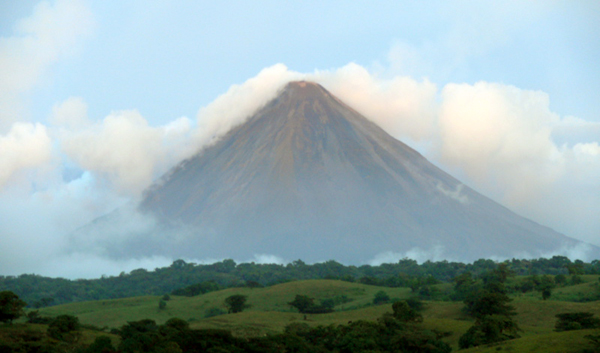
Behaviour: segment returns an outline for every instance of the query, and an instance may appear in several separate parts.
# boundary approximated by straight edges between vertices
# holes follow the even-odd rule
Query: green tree
[[[536,287],[537,291],[541,292],[543,301],[544,300],[546,300],[551,297],[552,291],[556,286],[555,282],[554,281],[550,276],[546,275],[545,275],[541,277],[540,284]]]
[[[226,305],[228,309],[228,313],[236,313],[241,312],[245,309],[250,307],[250,305],[246,304],[247,298],[247,297],[248,296],[236,294],[238,295],[233,295],[226,298],[225,301],[225,305]]]
[[[506,265],[501,263],[496,269],[485,274],[483,278],[484,285],[480,290],[470,293],[465,300],[465,310],[476,319],[474,324],[459,340],[459,347],[464,348],[501,341],[518,337],[519,326],[511,318],[516,315],[514,307],[509,304],[511,300],[508,296],[506,291],[505,284],[507,277],[511,274]]]
[[[85,352],[88,353],[107,353],[114,352],[115,348],[112,344],[111,339],[107,336],[98,336],[94,341],[87,349]]]
[[[555,326],[555,331],[566,331],[584,329],[600,328],[600,319],[594,317],[594,314],[590,312],[576,312],[574,313],[562,313],[556,315],[557,319]]]
[[[58,340],[68,340],[76,335],[80,328],[79,318],[71,315],[59,315],[50,322],[47,329],[48,336]]]
[[[392,305],[393,313],[393,317],[402,322],[413,322],[417,323],[423,321],[423,316],[410,306],[405,300],[396,302]]]
[[[121,337],[121,341],[118,348],[121,351],[126,353],[141,352],[153,352],[161,345],[162,341],[161,337],[159,334],[155,320],[145,319],[144,320],[129,322],[120,329],[119,334]]]
[[[563,274],[558,274],[560,275],[556,275],[554,279],[556,285],[562,286],[567,284],[567,277]]]
[[[160,300],[159,301],[159,310],[163,310],[166,309],[167,303],[162,299]]]
[[[459,347],[463,349],[484,344],[488,344],[518,337],[517,332],[519,329],[516,323],[509,317],[501,315],[489,315],[477,320],[475,324],[463,335],[459,338]]]
[[[382,291],[378,291],[375,295],[372,303],[376,305],[386,303],[390,301],[390,297],[388,296],[386,292]]]
[[[288,306],[289,305],[296,308],[301,313],[305,313],[311,308],[314,306],[314,299],[307,296],[301,295],[296,295],[294,301],[288,303]]]
[[[472,289],[475,283],[471,272],[467,271],[451,280],[455,283],[454,288],[454,292],[452,296],[453,300],[464,300]]]
[[[18,318],[24,314],[23,309],[27,304],[11,291],[2,291],[0,294],[0,322],[7,322],[12,324],[13,320]]]

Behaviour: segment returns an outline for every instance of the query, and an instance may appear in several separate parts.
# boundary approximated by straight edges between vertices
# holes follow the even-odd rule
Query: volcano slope
[[[408,251],[420,250],[443,258],[468,261],[486,257],[537,256],[580,244],[574,240],[520,216],[468,187],[429,162],[417,152],[391,136],[317,84],[305,81],[288,83],[277,97],[242,124],[234,128],[216,142],[174,168],[146,192],[138,210],[154,217],[163,229],[186,226],[186,235],[172,238],[173,244],[155,247],[156,252],[169,251],[177,256],[246,259],[258,254],[268,254],[291,260],[321,261],[331,259],[347,263],[363,263],[383,254],[404,254]]]

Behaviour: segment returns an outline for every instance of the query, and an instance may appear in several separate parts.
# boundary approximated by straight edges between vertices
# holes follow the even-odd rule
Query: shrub
[[[241,312],[245,309],[250,307],[250,305],[246,304],[247,298],[247,297],[248,296],[236,294],[238,295],[233,295],[226,298],[225,300],[225,304],[228,308],[228,312],[231,313],[236,313]]]
[[[206,318],[208,318],[225,314],[227,313],[226,311],[220,308],[216,307],[213,307],[206,310],[204,316]]]
[[[377,305],[386,303],[390,301],[390,298],[385,291],[380,291],[376,293],[374,298],[373,300],[373,304]]]
[[[590,312],[576,312],[574,313],[565,313],[557,314],[556,316],[558,320],[555,325],[555,331],[565,331],[596,328],[600,327],[600,319],[594,318],[594,314]]]
[[[47,331],[47,335],[58,340],[66,340],[70,333],[77,332],[80,328],[79,318],[69,315],[60,315],[55,318],[49,325]]]

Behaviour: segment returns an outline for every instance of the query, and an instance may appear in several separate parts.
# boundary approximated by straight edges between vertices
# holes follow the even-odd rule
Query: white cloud
[[[45,127],[41,124],[21,123],[15,123],[6,135],[0,135],[0,190],[16,175],[23,171],[30,170],[46,165],[51,159],[51,155],[52,143]]]
[[[187,118],[181,118],[163,127],[155,127],[149,126],[146,120],[136,110],[129,110],[112,113],[100,122],[94,124],[85,129],[77,131],[68,131],[63,135],[61,143],[63,152],[83,169],[93,172],[106,179],[122,194],[132,196],[137,196],[145,189],[159,176],[172,166],[190,153],[189,136],[191,124]]]
[[[449,190],[445,189],[442,183],[438,183],[437,188],[437,189],[441,192],[446,196],[455,200],[463,204],[466,204],[470,202],[470,201],[467,195],[463,194],[462,193],[462,192],[464,185],[462,184],[457,184],[455,190]]]
[[[274,98],[277,92],[289,81],[300,79],[303,75],[290,71],[284,64],[277,64],[263,70],[256,76],[239,85],[232,85],[227,92],[218,97],[210,104],[200,109],[197,115],[198,125],[197,134],[195,138],[198,148],[214,142],[232,128],[242,123],[254,113]]]
[[[250,263],[248,262],[253,262],[259,264],[276,264],[283,265],[289,263],[289,261],[287,261],[278,256],[270,254],[255,254],[253,258],[245,262]]]
[[[384,263],[396,263],[400,260],[406,258],[412,259],[420,263],[428,261],[440,261],[444,260],[453,261],[453,259],[448,258],[444,253],[444,246],[438,245],[426,250],[415,247],[404,253],[398,253],[390,251],[378,254],[371,260],[367,262],[369,265],[378,266]]]
[[[78,130],[91,124],[87,114],[88,108],[86,102],[80,97],[69,97],[68,99],[60,103],[54,105],[52,109],[52,114],[49,121],[54,125],[67,128],[71,130]]]
[[[308,79],[316,80],[322,84],[335,95],[365,116],[377,123],[391,134],[399,138],[408,138],[415,141],[431,138],[435,126],[436,100],[437,89],[436,85],[426,80],[419,82],[412,78],[401,76],[388,79],[379,78],[360,65],[351,63],[335,71],[319,71],[312,75],[307,75]]]
[[[558,122],[558,116],[549,110],[549,97],[543,92],[521,90],[515,87],[493,83],[479,82],[473,85],[463,84],[447,84],[442,91],[442,101],[439,118],[440,150],[441,159],[446,164],[459,167],[480,186],[484,186],[486,190],[495,190],[496,195],[502,193],[502,200],[511,203],[525,202],[542,194],[563,172],[563,162],[561,153],[551,138],[552,126]]]

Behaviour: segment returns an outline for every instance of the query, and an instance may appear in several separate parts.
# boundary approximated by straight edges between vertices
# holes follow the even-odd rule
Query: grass
[[[78,316],[82,324],[92,324],[98,327],[118,328],[128,322],[149,318],[161,324],[174,316],[186,320],[193,329],[215,328],[231,330],[234,335],[242,337],[261,336],[266,334],[280,332],[290,323],[301,322],[312,326],[346,324],[350,321],[378,319],[383,313],[392,311],[391,304],[375,306],[371,302],[377,292],[383,290],[391,298],[404,299],[410,297],[412,291],[407,288],[387,288],[333,280],[309,280],[290,282],[264,288],[231,288],[195,297],[172,296],[164,310],[158,309],[159,296],[150,296],[66,304],[42,309],[40,313],[45,316],[68,314]],[[542,301],[538,293],[516,294],[512,303],[518,314],[515,318],[522,330],[521,338],[486,347],[471,348],[460,352],[577,352],[589,346],[584,336],[590,331],[554,332],[555,314],[567,312],[588,311],[600,316],[600,301],[582,303],[557,300],[556,296],[572,293],[593,293],[597,288],[598,276],[583,276],[585,283],[576,286],[557,288],[549,300]],[[457,350],[459,338],[474,322],[462,312],[463,302],[426,301],[425,306],[423,328],[451,333],[444,340]],[[299,313],[287,304],[298,294],[315,298],[315,302],[344,295],[352,301],[335,306],[335,313],[306,315]],[[224,299],[233,294],[247,295],[251,307],[243,312],[206,318],[205,314],[211,307],[225,310]]]
[[[172,296],[164,310],[159,310],[158,305],[161,296],[149,296],[121,299],[84,302],[67,304],[40,309],[40,314],[53,317],[62,314],[67,314],[77,316],[82,324],[92,324],[99,327],[117,328],[125,324],[129,321],[135,321],[147,318],[152,319],[161,325],[173,316],[195,323],[204,319],[206,311],[211,308],[220,308],[225,310],[224,301],[228,296],[235,294],[242,294],[248,297],[247,303],[252,306],[243,313],[273,312],[294,314],[298,315],[296,310],[286,304],[293,300],[296,294],[306,295],[319,300],[345,295],[353,301],[338,305],[335,309],[342,312],[351,309],[363,308],[371,304],[376,292],[383,290],[392,298],[404,299],[410,297],[410,288],[386,288],[332,280],[310,280],[290,282],[264,288],[231,288],[195,297],[186,297]],[[349,316],[338,312],[341,318]]]
[[[459,351],[466,353],[471,353],[475,352],[482,353],[503,352],[526,353],[540,352],[547,353],[579,353],[586,349],[592,348],[591,346],[583,336],[593,333],[593,330],[579,330],[575,331],[557,332],[524,337],[517,339],[490,345],[472,348]]]
[[[65,344],[49,338],[46,334],[48,325],[36,324],[14,323],[16,324],[0,324],[0,344],[9,344],[18,347],[23,347],[28,342],[30,351],[36,351],[36,347],[45,344],[56,345]],[[80,331],[81,336],[77,342],[77,344],[86,345],[93,343],[96,338],[100,336],[108,336],[116,347],[119,342],[119,337],[105,332],[83,329]]]

